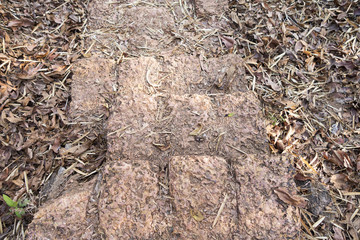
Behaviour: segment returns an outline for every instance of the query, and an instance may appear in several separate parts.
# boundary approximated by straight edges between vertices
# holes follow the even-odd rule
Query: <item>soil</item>
[[[249,87],[241,55],[219,52],[224,44],[212,33],[231,29],[222,16],[228,9],[227,1],[134,1],[110,2],[95,0],[89,4],[89,37],[85,43],[89,48],[89,57],[75,62],[73,70],[71,116],[73,120],[91,123],[104,116],[109,118],[101,127],[107,141],[107,161],[103,165],[98,176],[89,181],[77,183],[69,176],[66,186],[59,190],[60,195],[48,194],[48,200],[40,207],[27,231],[27,239],[260,239],[283,239],[296,237],[300,230],[297,213],[294,207],[281,201],[274,190],[278,188],[295,189],[290,164],[279,157],[270,156],[265,128],[265,122],[258,97]],[[208,32],[210,36],[196,33],[195,25],[204,27],[198,31]]]

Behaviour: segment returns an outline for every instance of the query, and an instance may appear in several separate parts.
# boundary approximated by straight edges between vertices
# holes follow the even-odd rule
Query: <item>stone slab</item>
[[[237,207],[236,198],[236,187],[229,172],[229,168],[225,159],[219,157],[201,156],[181,156],[171,158],[169,170],[169,179],[170,193],[173,199],[174,213],[174,220],[173,224],[174,230],[173,234],[180,239],[233,239],[233,235],[238,231]],[[224,205],[219,215],[218,214],[222,205]]]
[[[70,108],[71,116],[75,118],[81,116],[89,117],[90,115],[103,114],[107,108],[104,96],[108,96],[108,92],[114,91],[115,83],[115,61],[109,60],[99,57],[94,56],[92,57],[79,60],[73,69],[72,86],[71,92],[72,100],[70,104]]]
[[[245,70],[243,66],[242,58],[238,55],[230,54],[217,58],[207,58],[189,55],[171,55],[165,54],[160,57],[144,57],[128,59],[121,63],[118,68],[119,76],[118,84],[122,89],[122,93],[129,94],[129,92],[137,95],[142,94],[147,94],[164,93],[180,95],[185,94],[211,94],[222,93],[243,92],[247,91],[247,81],[244,76]]]
[[[274,240],[279,239],[295,239],[299,231],[300,227],[295,207],[282,203],[273,191],[279,187],[283,187],[295,189],[296,187],[288,170],[288,165],[285,159],[267,156],[262,158],[259,158],[253,155],[248,155],[248,157],[234,160],[232,165],[236,182],[238,183],[237,196],[237,203],[239,218],[239,231],[236,239],[270,239]]]
[[[107,165],[104,171],[104,183],[101,188],[101,194],[99,204],[99,214],[100,226],[104,231],[108,239],[155,239],[167,233],[167,222],[165,212],[170,210],[166,206],[166,200],[159,193],[158,174],[158,168],[152,165],[147,161],[138,161],[134,160],[130,162],[119,161]]]
[[[170,156],[189,155],[218,155],[227,158],[232,158],[244,154],[241,152],[257,154],[265,154],[268,148],[263,119],[260,112],[259,101],[253,93],[238,93],[230,95],[219,95],[212,97],[203,95],[163,96],[158,97],[141,95],[135,97],[123,96],[120,103],[114,111],[108,122],[108,149],[109,157],[113,159],[123,158],[128,159],[160,160]]]
[[[92,192],[94,181],[93,181],[71,187],[58,198],[47,201],[43,206],[39,207],[37,212],[35,213],[34,218],[28,228],[26,235],[26,239],[30,240],[45,239],[91,239],[94,233],[92,223],[87,222],[86,213],[87,204]]]

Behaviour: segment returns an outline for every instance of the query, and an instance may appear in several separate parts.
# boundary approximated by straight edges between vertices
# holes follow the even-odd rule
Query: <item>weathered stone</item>
[[[108,150],[112,158],[141,159],[150,159],[155,160],[174,155],[219,155],[230,159],[243,154],[233,148],[237,148],[246,153],[263,154],[267,151],[266,137],[262,118],[260,116],[259,102],[252,93],[239,93],[230,95],[222,95],[210,97],[204,95],[157,97],[140,95],[135,97],[126,96],[122,97],[121,103],[110,118],[108,125],[109,132],[108,143]]]
[[[79,60],[73,69],[73,82],[71,92],[72,97],[71,108],[71,113],[72,117],[86,116],[103,113],[106,108],[106,102],[104,98],[107,92],[114,91],[115,83],[115,70],[114,68],[115,62],[107,59],[97,57],[92,57]]]
[[[161,48],[165,48],[175,39],[170,32],[174,32],[175,25],[173,16],[170,10],[164,7],[154,7],[147,5],[141,5],[129,2],[129,4],[112,3],[97,0],[91,2],[89,7],[91,16],[89,23],[90,33],[97,40],[93,50],[100,50],[99,53],[106,51],[111,55],[115,52],[130,52],[137,55],[139,52],[146,53],[152,53],[157,52]]]
[[[51,199],[38,209],[34,216],[33,220],[28,228],[27,235],[27,239],[31,240],[44,239],[92,239],[93,232],[91,223],[87,222],[86,213],[87,204],[93,188],[94,181],[89,182],[78,185],[74,185],[71,187],[57,199]]]
[[[237,195],[237,203],[239,218],[239,228],[238,239],[293,239],[298,232],[300,227],[297,218],[295,208],[288,205],[282,205],[273,190],[281,186],[296,188],[289,174],[283,159],[266,156],[260,159],[253,155],[234,160],[232,165],[236,180],[238,184]]]
[[[157,166],[151,166],[148,161],[138,161],[134,160],[128,163],[124,162],[112,163],[105,168],[104,175],[104,184],[101,189],[101,193],[99,205],[99,213],[100,225],[105,232],[108,239],[153,239],[167,233],[167,224],[164,212],[169,211],[166,206],[166,199],[162,198],[159,193],[159,186],[157,178]]]
[[[236,187],[229,172],[229,168],[227,162],[223,158],[206,156],[201,157],[187,156],[171,157],[169,172],[170,193],[173,201],[175,211],[173,224],[174,230],[173,234],[181,239],[232,239],[238,228],[236,193]],[[219,209],[224,205],[220,214]]]
[[[239,91],[243,92],[247,91],[247,81],[244,76],[245,71],[242,62],[242,58],[237,55],[230,54],[217,58],[212,58],[206,59],[193,56],[179,55],[172,56],[165,54],[161,58],[149,57],[144,57],[127,59],[119,65],[119,79],[118,83],[121,88],[122,95],[132,93],[137,95],[142,94],[150,94],[163,93],[180,95],[187,94],[205,94],[230,93]]]

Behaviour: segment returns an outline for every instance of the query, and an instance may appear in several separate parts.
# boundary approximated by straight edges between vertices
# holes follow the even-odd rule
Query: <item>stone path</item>
[[[37,212],[28,230],[27,239],[280,239],[293,238],[299,230],[295,209],[281,202],[273,192],[278,187],[294,188],[287,160],[270,156],[268,152],[267,138],[259,101],[254,93],[247,89],[248,84],[241,56],[229,53],[222,56],[212,55],[212,49],[222,47],[217,34],[203,38],[199,31],[226,33],[231,30],[224,14],[228,9],[228,1],[220,0],[173,1],[111,1],[92,0],[89,7],[90,11],[89,27],[91,35],[87,44],[95,43],[91,51],[92,57],[79,60],[74,67],[71,110],[72,116],[80,121],[89,121],[94,117],[110,112],[106,126],[108,145],[108,160],[97,178],[85,183],[68,182],[66,189],[60,197],[48,200]]]

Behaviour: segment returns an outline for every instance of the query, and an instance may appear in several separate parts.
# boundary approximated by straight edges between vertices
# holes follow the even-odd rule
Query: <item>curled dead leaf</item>
[[[166,144],[157,143],[153,143],[154,147],[155,146],[162,151],[165,151],[171,148],[171,144],[170,143]]]
[[[307,203],[306,199],[298,195],[293,195],[289,193],[287,189],[283,187],[279,187],[278,189],[274,190],[274,191],[282,201],[288,204],[298,207],[305,208],[307,204]]]
[[[191,136],[195,136],[199,135],[202,130],[203,126],[201,123],[198,123],[196,129],[192,131],[189,135]]]
[[[312,180],[312,178],[304,175],[302,173],[298,172],[294,177],[295,180],[302,181]]]
[[[349,169],[353,168],[353,165],[351,160],[347,153],[343,151],[339,150],[335,150],[331,153],[323,153],[323,157],[328,161],[333,163],[338,166],[341,167],[349,168]]]
[[[43,64],[40,63],[35,67],[30,68],[27,72],[20,74],[18,74],[18,78],[25,80],[27,80],[34,79],[36,75],[43,65]]]

